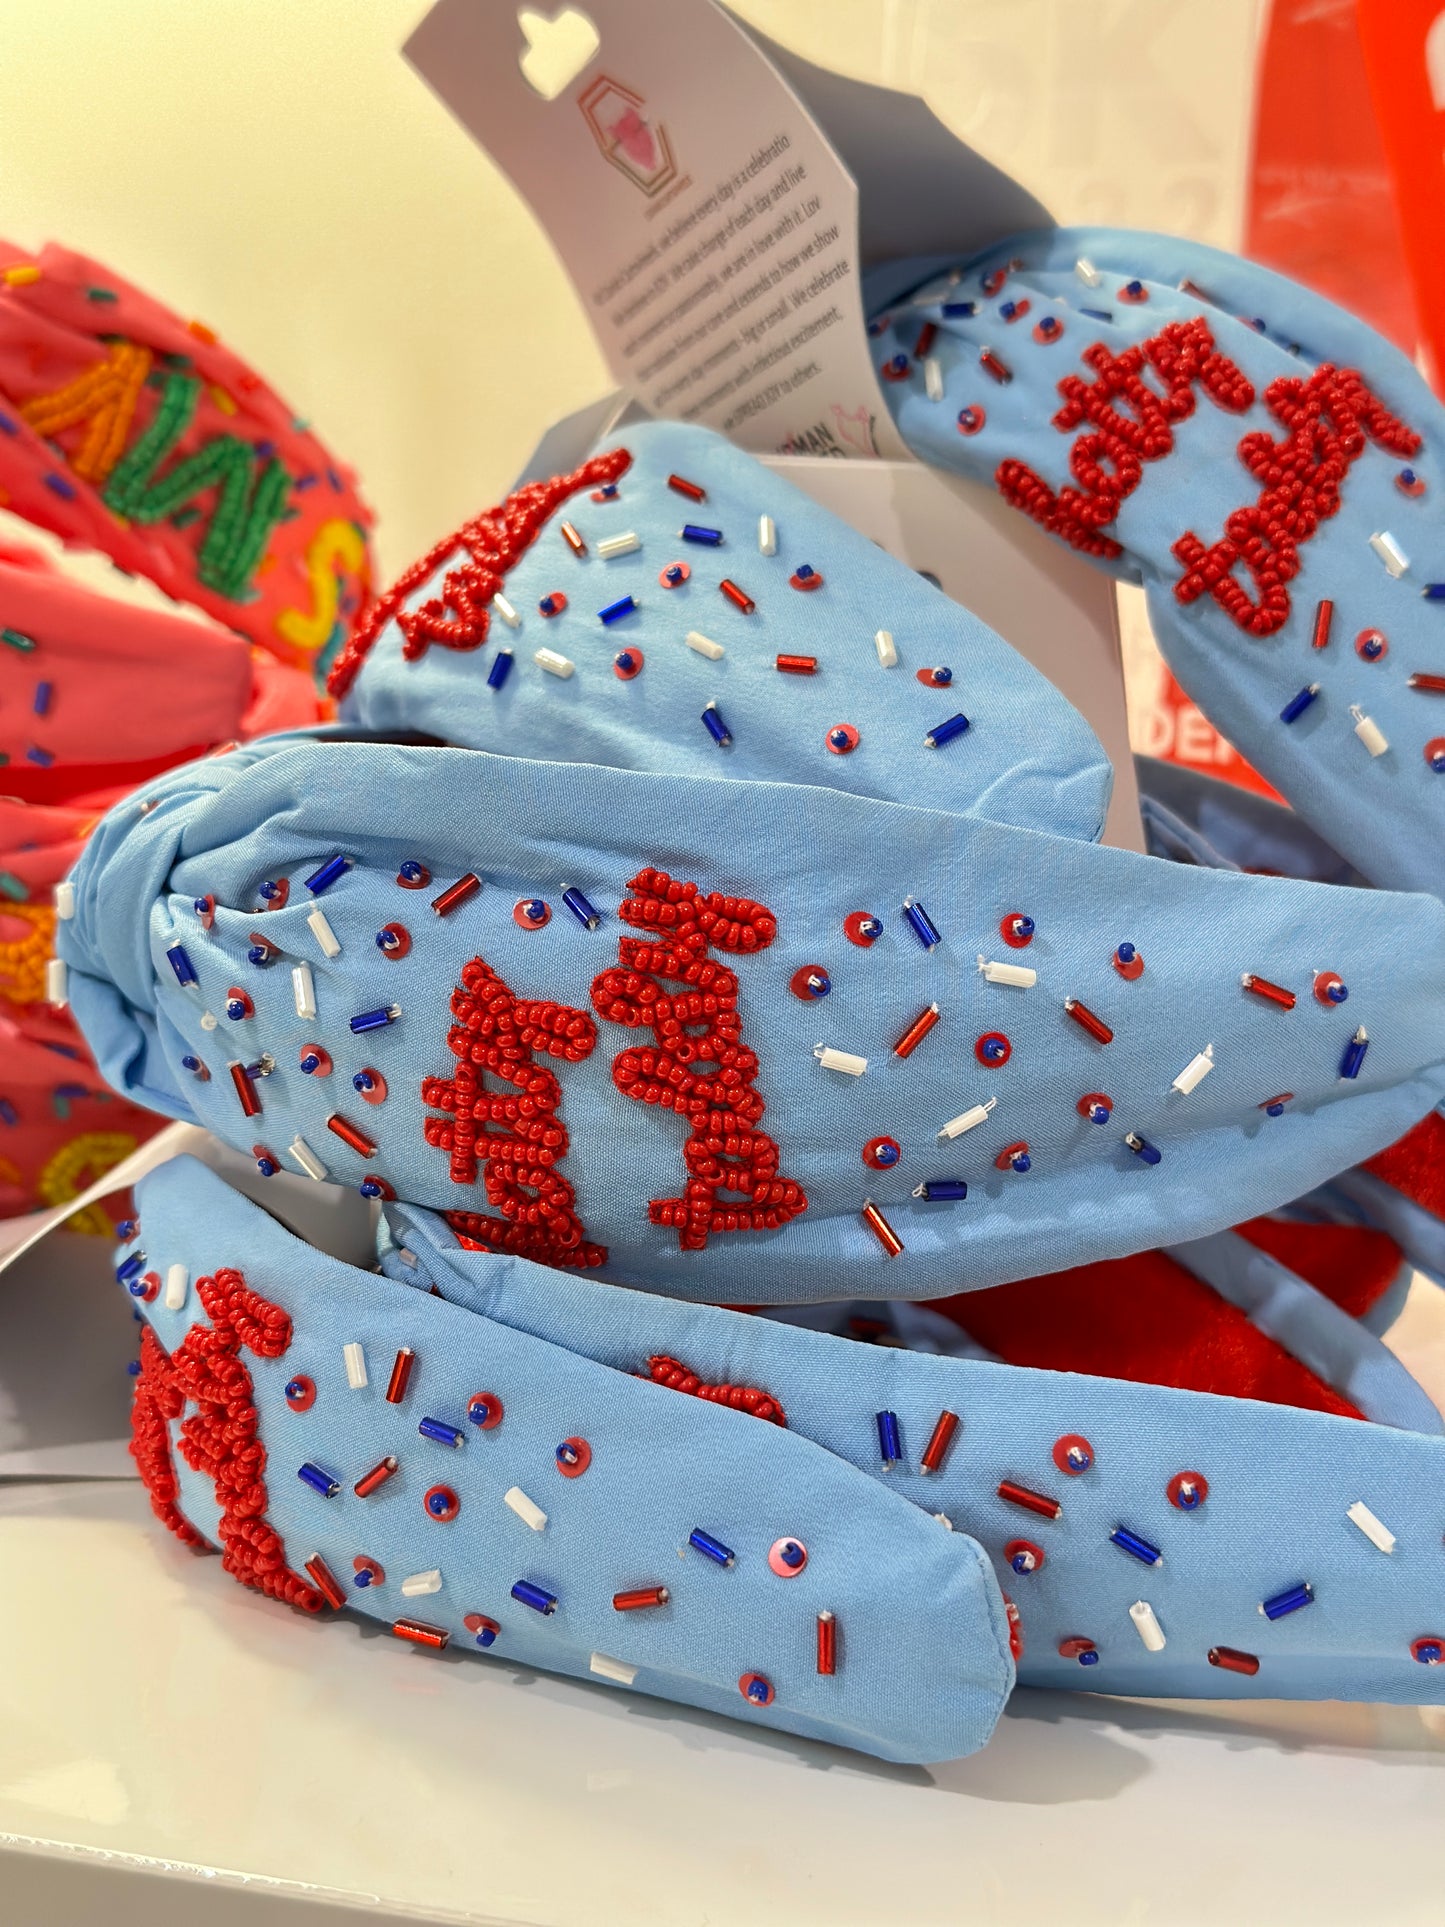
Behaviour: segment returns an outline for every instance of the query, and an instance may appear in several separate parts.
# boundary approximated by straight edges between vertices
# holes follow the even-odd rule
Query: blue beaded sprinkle
[[[634,595],[628,594],[598,611],[599,620],[605,625],[610,625],[635,612],[639,606]]]
[[[333,1475],[311,1462],[305,1462],[298,1469],[298,1478],[322,1496],[328,1498],[333,1497],[340,1491],[340,1482]]]
[[[168,946],[166,954],[178,983],[184,987],[198,984],[199,980],[191,959],[183,944],[177,941]]]
[[[304,887],[313,895],[322,894],[330,887],[349,869],[351,860],[345,855],[337,854],[304,880]]]
[[[555,1612],[558,1603],[557,1598],[540,1587],[527,1580],[519,1580],[511,1587],[511,1596],[515,1599],[545,1616],[549,1616]]]
[[[1272,1622],[1312,1603],[1314,1596],[1312,1586],[1307,1582],[1301,1582],[1260,1603],[1259,1611]]]
[[[700,1528],[694,1528],[689,1536],[689,1544],[719,1565],[729,1568],[734,1565],[736,1556],[732,1550]]]
[[[1297,694],[1289,700],[1280,713],[1280,722],[1287,724],[1293,723],[1314,701],[1320,692],[1321,685],[1313,683],[1301,688]]]
[[[968,717],[960,712],[933,728],[923,739],[924,746],[930,748],[941,747],[967,732],[971,726]]]
[[[465,1435],[461,1430],[441,1420],[431,1417],[422,1417],[417,1428],[420,1436],[452,1448],[461,1448],[465,1442]]]
[[[603,918],[580,890],[570,886],[562,892],[562,900],[564,904],[579,922],[588,930],[595,930]]]
[[[902,907],[903,915],[920,943],[927,951],[941,943],[941,935],[920,903],[908,897]]]
[[[400,1007],[395,1005],[354,1015],[350,1020],[350,1028],[352,1032],[358,1034],[387,1026],[401,1016]]]
[[[506,681],[513,665],[513,654],[511,649],[499,649],[493,660],[487,679],[488,686],[494,690],[500,690]]]
[[[1163,1555],[1159,1549],[1126,1528],[1119,1526],[1110,1535],[1110,1542],[1147,1565],[1156,1566],[1162,1564]]]
[[[896,1414],[890,1411],[883,1411],[876,1414],[876,1421],[881,1461],[884,1471],[891,1470],[902,1458],[899,1423]]]
[[[961,1179],[939,1179],[924,1182],[914,1189],[913,1196],[928,1201],[960,1201],[966,1199],[968,1194],[968,1183]]]
[[[720,546],[724,539],[722,530],[687,523],[680,532],[681,539],[693,543],[711,546]]]

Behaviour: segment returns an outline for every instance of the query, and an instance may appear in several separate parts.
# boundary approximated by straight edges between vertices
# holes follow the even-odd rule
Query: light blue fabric
[[[1101,532],[1123,544],[1114,572],[1145,584],[1155,633],[1173,672],[1203,711],[1332,846],[1379,885],[1441,891],[1445,780],[1425,761],[1424,746],[1445,734],[1445,701],[1407,687],[1413,671],[1439,671],[1445,606],[1421,599],[1424,584],[1445,578],[1441,404],[1406,357],[1356,318],[1270,271],[1203,246],[1152,234],[1080,227],[1013,237],[886,310],[872,344],[878,366],[913,354],[923,322],[938,325],[930,355],[941,373],[942,399],[929,401],[919,364],[883,388],[906,441],[925,461],[992,481],[1004,461],[1023,461],[1054,494],[1082,478],[1070,471],[1071,450],[1091,422],[1055,426],[1063,377],[1097,378],[1082,354],[1097,344],[1116,355],[1157,337],[1168,324],[1204,317],[1215,345],[1253,384],[1256,400],[1241,413],[1216,405],[1195,382],[1193,411],[1172,426],[1172,452],[1144,459],[1139,482]],[[1255,504],[1265,485],[1238,458],[1240,438],[1265,431],[1282,443],[1286,432],[1264,399],[1275,380],[1305,382],[1325,362],[1358,372],[1384,407],[1425,440],[1417,455],[1395,455],[1368,437],[1339,484],[1339,509],[1299,544],[1299,573],[1287,584],[1292,610],[1283,628],[1263,638],[1245,632],[1208,594],[1186,606],[1173,592],[1185,569],[1171,549],[1189,531],[1208,548],[1224,535],[1228,517]],[[1353,705],[1377,723],[1390,748],[1375,758],[1354,735]],[[1410,568],[1393,578],[1370,547],[1375,534],[1392,535]],[[1370,663],[1355,652],[1356,635],[1370,627],[1385,632],[1389,654]],[[1312,648],[1316,606],[1324,598],[1334,603],[1332,638],[1323,650]],[[1280,722],[1280,711],[1311,682],[1322,691],[1293,725]],[[1002,385],[979,363],[981,350],[992,349],[1012,378]],[[987,418],[975,434],[959,432],[964,408],[982,408]],[[1408,497],[1396,484],[1407,467],[1423,482],[1423,493]],[[1035,340],[1034,328],[1050,317],[1063,325],[1051,340]],[[1075,266],[1082,258],[1098,272],[1098,285],[1088,285]],[[1255,601],[1254,582],[1240,562],[1234,575]],[[1131,302],[1120,293],[1137,279],[1144,298]]]
[[[462,651],[432,644],[418,660],[406,660],[395,621],[382,630],[342,708],[343,718],[384,733],[421,730],[453,745],[539,759],[676,773],[800,782],[1092,839],[1101,832],[1113,773],[1093,732],[1055,687],[976,617],[748,455],[709,430],[671,423],[636,424],[600,446],[625,445],[634,459],[613,500],[596,504],[585,489],[563,504],[506,574],[506,596],[520,620],[514,629],[493,612],[485,645]],[[969,733],[936,751],[923,737],[961,711],[969,717]],[[733,737],[726,749],[715,746],[700,718],[712,701]],[[407,597],[408,610],[440,593],[452,557]],[[850,754],[834,754],[825,739],[840,724],[853,724],[861,738]],[[562,680],[535,664],[539,647],[574,662],[576,673]],[[644,667],[629,681],[613,673],[614,654],[640,648]],[[723,531],[717,548],[679,539],[687,523]],[[778,654],[814,657],[816,674],[779,673]],[[706,488],[706,501],[696,503],[667,486],[672,473]],[[604,559],[598,543],[632,533],[639,549]],[[744,615],[717,587],[732,579],[757,607]],[[700,655],[683,640],[693,630],[725,650],[718,660]],[[504,649],[513,651],[513,668],[499,691],[487,681]],[[891,635],[899,660],[885,670],[874,642],[880,628]],[[579,559],[558,532],[565,519],[584,537],[589,553]],[[675,561],[692,572],[682,587],[663,588],[658,575]],[[631,595],[637,610],[607,625],[598,612]],[[774,518],[776,554],[759,553],[759,519]],[[945,687],[920,685],[917,671],[941,666],[953,672]],[[539,600],[560,589],[568,607],[550,618],[540,614]],[[822,576],[820,589],[789,586],[801,564]]]
[[[1290,1271],[1283,1263],[1235,1233],[1219,1233],[1209,1238],[1171,1247],[1167,1254],[1249,1316],[1252,1322],[1374,1422],[1430,1435],[1445,1432],[1445,1422],[1431,1400],[1392,1353],[1375,1341],[1372,1332]]]
[[[76,915],[58,931],[75,1013],[106,1075],[129,1095],[285,1160],[297,1132],[340,1183],[378,1171],[404,1199],[442,1209],[486,1210],[482,1184],[453,1184],[446,1152],[424,1142],[421,1079],[451,1073],[449,998],[467,959],[481,955],[515,993],[591,1012],[594,977],[618,963],[618,902],[643,866],[769,905],[779,925],[769,948],[723,959],[736,972],[743,1029],[783,1175],[803,1185],[809,1208],[779,1230],[714,1233],[703,1251],[679,1251],[676,1231],[649,1221],[648,1202],[681,1194],[685,1127],[666,1110],[626,1099],[612,1080],[613,1059],[651,1036],[599,1017],[597,1045],[585,1062],[558,1065],[569,1150],[562,1164],[588,1237],[609,1249],[604,1276],[648,1289],[731,1303],[806,1297],[938,1295],[1205,1235],[1277,1206],[1399,1137],[1445,1090],[1445,909],[1437,902],[1184,868],[1081,841],[809,787],[526,762],[477,752],[315,740],[257,744],[167,775],[100,824],[74,872]],[[342,949],[328,960],[309,927],[305,877],[339,850],[353,865],[318,901]],[[243,1116],[226,1064],[274,1056],[275,1074],[255,1082],[263,1115]],[[486,886],[451,916],[433,916],[428,896],[471,870]],[[1033,989],[985,982],[979,954],[1037,969]],[[900,914],[905,896],[921,899],[943,937],[925,952]],[[1246,970],[1297,989],[1290,1012],[1242,990]],[[373,1135],[378,1155],[364,1160],[327,1129],[335,1112]],[[318,1017],[296,1015],[290,967],[299,958],[313,971]],[[892,1046],[933,1001],[942,1021],[906,1061]],[[845,940],[845,917],[875,910],[886,931],[869,950]],[[560,904],[564,884],[582,888],[605,921],[585,931]],[[860,1215],[871,1197],[906,1247],[891,1260]],[[1078,998],[1116,1031],[1104,1046],[1069,1019],[1064,999]],[[351,1074],[369,1065],[388,1080],[386,1103],[365,1106],[351,1089]],[[920,1182],[964,1177],[970,1196],[952,1205],[915,1198]],[[831,973],[830,995],[805,1003],[789,987],[802,965]],[[1315,970],[1341,974],[1349,1003],[1325,1008],[1309,992]],[[955,1142],[939,1141],[942,1126],[991,1097],[995,1112]],[[819,1042],[869,1059],[856,1079],[814,1061]],[[389,962],[373,940],[394,919],[411,932],[411,955]],[[1012,951],[998,929],[1013,910],[1037,919],[1034,942]],[[1186,1097],[1171,1084],[1207,1045],[1217,1067]],[[545,929],[519,929],[512,906],[535,894],[553,906]],[[886,1133],[902,1148],[893,1169],[867,1169],[862,1147]],[[398,888],[398,863],[416,856],[433,871],[432,892]],[[386,1028],[352,1036],[348,1018],[393,1003],[402,1015]],[[1342,1055],[1360,1025],[1371,1040],[1358,1080],[1341,1078]],[[994,1030],[1011,1040],[1010,1061],[986,1069],[974,1044]],[[297,1065],[309,1042],[333,1054],[332,1077],[304,1077]],[[260,884],[290,878],[288,907],[257,915]],[[1102,1090],[1115,1108],[1102,1129],[1079,1115],[1079,1099]],[[1144,976],[1125,982],[1112,961],[1125,940],[1144,955]],[[257,928],[284,953],[269,969],[245,961]],[[166,957],[179,939],[201,981],[183,990]],[[233,1023],[222,1013],[229,988],[245,988],[256,1014]],[[1023,1141],[1033,1168],[998,1170],[997,1155]],[[1124,1142],[1132,1131],[1159,1149],[1147,1165]],[[210,892],[218,908],[207,932],[192,902]],[[211,1068],[206,1083],[180,1067],[188,1052]],[[1279,1118],[1260,1106],[1293,1092]]]
[[[142,1241],[150,1265],[185,1264],[192,1286],[186,1308],[143,1307],[168,1352],[203,1315],[194,1281],[229,1266],[293,1320],[293,1340],[279,1359],[240,1354],[254,1384],[270,1522],[282,1535],[294,1573],[319,1552],[358,1612],[387,1624],[407,1616],[447,1630],[456,1649],[477,1650],[464,1616],[484,1613],[502,1628],[488,1654],[498,1662],[593,1678],[593,1653],[637,1667],[636,1689],[709,1711],[907,1761],[956,1757],[985,1743],[1014,1681],[1003,1601],[980,1546],[799,1432],[737,1415],[636,1378],[637,1360],[620,1369],[441,1299],[353,1269],[307,1247],[191,1158],[164,1165],[139,1187]],[[214,1539],[217,1514],[212,1484],[179,1458],[181,1511]],[[831,1609],[842,1631],[836,1676],[816,1674],[816,1615]],[[781,1579],[768,1565],[769,1548],[783,1536],[801,1539],[810,1558],[797,1578]],[[554,1450],[573,1435],[586,1438],[592,1462],[579,1478],[560,1477]],[[614,1593],[660,1583],[671,1591],[666,1607],[617,1612]],[[405,1400],[385,1401],[392,1359],[404,1343],[417,1355]],[[468,1400],[482,1390],[502,1400],[502,1423],[484,1432],[467,1421]],[[440,1483],[460,1497],[459,1515],[442,1523],[423,1509],[424,1493]],[[515,1581],[528,1579],[558,1600],[547,1617],[510,1597]],[[353,1484],[388,1454],[400,1469],[369,1498],[356,1497]],[[465,1433],[460,1450],[417,1435],[420,1418],[437,1417]],[[765,1674],[777,1696],[766,1708],[745,1701],[738,1681],[751,1670]],[[289,1409],[283,1388],[299,1373],[315,1381],[316,1402],[304,1413]],[[688,1544],[699,1526],[737,1555],[726,1570]],[[316,1462],[341,1482],[330,1499],[298,1480],[301,1463]],[[547,1514],[537,1532],[502,1501],[515,1486]],[[369,1384],[350,1389],[341,1347],[363,1346]],[[379,1562],[385,1580],[363,1590],[353,1583],[358,1554]],[[437,1570],[438,1591],[405,1597],[402,1579]]]
[[[168,1351],[198,1318],[195,1280],[228,1265],[293,1321],[290,1347],[274,1362],[242,1355],[254,1381],[270,1523],[282,1533],[292,1571],[318,1551],[348,1588],[358,1554],[381,1562],[385,1582],[350,1594],[354,1609],[386,1622],[408,1613],[469,1644],[464,1615],[486,1612],[501,1626],[492,1657],[583,1675],[595,1650],[638,1667],[637,1689],[900,1759],[934,1759],[982,1745],[1013,1682],[995,1567],[1022,1620],[1021,1682],[1144,1695],[1332,1697],[1419,1703],[1445,1694],[1445,1669],[1415,1662],[1411,1642],[1440,1629],[1438,1504],[1445,1439],[1265,1404],[865,1345],[730,1311],[640,1295],[507,1258],[461,1251],[438,1217],[408,1206],[389,1209],[379,1279],[314,1252],[192,1160],[180,1158],[141,1181],[138,1246],[154,1270],[185,1264],[192,1294],[185,1309],[142,1308]],[[756,1386],[782,1404],[787,1429],[638,1380],[656,1353],[679,1360],[705,1382]],[[836,1613],[840,1669],[831,1680],[815,1672],[814,1621],[822,1608]],[[918,1463],[941,1410],[963,1421],[941,1471],[927,1477]],[[660,1611],[615,1613],[614,1590],[664,1582],[673,1600]],[[783,1536],[803,1541],[809,1561],[796,1581],[771,1573],[766,1551]],[[187,1471],[180,1504],[201,1530],[216,1530],[210,1487]],[[1005,1479],[1060,1501],[1061,1516],[1046,1520],[996,1496]],[[495,1432],[471,1434],[465,1406],[478,1390],[500,1396],[506,1416]],[[579,1480],[558,1478],[553,1448],[573,1436],[591,1445],[592,1465]],[[1094,1464],[1078,1478],[1060,1472],[1053,1447],[1071,1433],[1088,1439]],[[1169,1503],[1169,1480],[1187,1470],[1208,1481],[1208,1498],[1193,1512]],[[514,1579],[532,1578],[560,1601],[546,1620],[510,1599]],[[1304,1580],[1315,1596],[1305,1609],[1270,1622],[1259,1604]],[[417,1361],[402,1405],[384,1400],[392,1357],[408,1344]],[[876,1413],[896,1414],[904,1456],[891,1471],[880,1464]],[[417,1437],[420,1416],[440,1416],[470,1434],[459,1451]],[[1382,1553],[1346,1515],[1361,1500],[1398,1539]],[[355,1497],[352,1484],[388,1452],[401,1468],[370,1500]],[[460,1495],[460,1518],[441,1525],[420,1504],[436,1481]],[[728,1571],[686,1548],[699,1524],[738,1555]],[[535,1535],[502,1502],[513,1483],[549,1515]],[[777,1689],[767,1709],[746,1706],[734,1682],[755,1668]],[[1259,1656],[1254,1677],[1213,1667],[1206,1655],[1220,1645]],[[335,1475],[342,1491],[326,1500],[294,1476],[307,1459]],[[1167,1643],[1146,1651],[1129,1613],[1147,1600]],[[1110,1542],[1121,1525],[1164,1555],[1147,1567]],[[283,1386],[299,1372],[317,1385],[310,1410],[289,1410]],[[400,1596],[402,1577],[437,1568],[442,1588],[418,1599]],[[349,1388],[341,1347],[364,1346],[368,1387]],[[1037,1570],[1018,1574],[1005,1555],[1016,1539],[1044,1551]],[[1093,1641],[1098,1663],[1087,1667],[1057,1649],[1071,1637]]]

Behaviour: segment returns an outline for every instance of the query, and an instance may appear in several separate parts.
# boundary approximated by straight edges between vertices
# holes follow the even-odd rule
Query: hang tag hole
[[[593,21],[577,7],[565,6],[550,16],[529,7],[518,8],[517,21],[525,44],[518,58],[522,75],[533,90],[548,102],[560,96],[595,58],[600,46],[600,35]]]

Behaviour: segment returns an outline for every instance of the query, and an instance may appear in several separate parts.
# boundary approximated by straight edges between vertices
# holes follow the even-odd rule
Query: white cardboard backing
[[[709,0],[588,0],[587,13],[601,37],[596,55],[554,100],[544,100],[524,76],[518,58],[526,47],[513,0],[440,0],[405,45],[406,58],[525,195],[575,283],[614,375],[655,414],[715,427],[751,449],[789,448],[848,456],[905,455],[868,363],[859,275],[857,187],[800,101],[738,23]]]

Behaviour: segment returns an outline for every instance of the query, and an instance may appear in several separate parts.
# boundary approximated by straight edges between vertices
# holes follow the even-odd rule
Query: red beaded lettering
[[[462,983],[452,993],[451,1010],[455,1020],[446,1043],[458,1062],[453,1076],[422,1079],[423,1103],[450,1116],[425,1120],[426,1142],[450,1153],[452,1182],[473,1185],[483,1164],[487,1199],[502,1217],[461,1210],[446,1213],[447,1221],[464,1240],[487,1249],[509,1252],[555,1266],[594,1268],[606,1261],[606,1249],[588,1241],[574,1206],[574,1190],[557,1168],[569,1149],[568,1133],[558,1117],[562,1089],[554,1072],[534,1060],[537,1052],[575,1064],[589,1056],[596,1044],[596,1025],[591,1015],[556,1002],[518,998],[482,958],[473,958],[462,970]],[[499,1092],[485,1085],[487,1072],[512,1090]]]
[[[243,1349],[263,1358],[277,1359],[289,1348],[292,1332],[290,1316],[247,1286],[240,1270],[224,1269],[197,1281],[196,1295],[213,1323],[193,1326],[169,1357],[148,1326],[141,1337],[141,1368],[134,1394],[131,1450],[157,1516],[187,1544],[201,1546],[205,1541],[177,1509],[178,1486],[170,1450],[169,1424],[181,1419],[178,1447],[188,1466],[213,1480],[221,1514],[218,1530],[224,1569],[243,1584],[312,1613],[322,1608],[323,1594],[289,1569],[282,1537],[267,1520],[266,1453],[261,1441],[251,1376],[240,1355]]]
[[[786,1417],[779,1402],[758,1388],[721,1383],[711,1384],[703,1381],[685,1365],[668,1355],[654,1355],[648,1358],[649,1374],[653,1382],[702,1399],[723,1404],[786,1428]]]
[[[491,598],[503,587],[506,576],[560,505],[579,491],[615,481],[632,465],[628,450],[617,449],[590,459],[571,473],[521,487],[500,505],[474,518],[418,559],[372,607],[335,661],[328,677],[328,692],[338,700],[348,692],[381,631],[394,619],[403,636],[402,654],[410,662],[422,657],[432,643],[455,650],[474,650],[487,639]],[[468,557],[446,574],[439,591],[413,610],[402,609],[407,598],[460,549]]]
[[[619,939],[620,966],[601,973],[592,983],[592,1004],[606,1020],[653,1032],[654,1045],[625,1048],[613,1061],[613,1082],[629,1098],[676,1112],[691,1128],[683,1154],[688,1176],[682,1196],[650,1201],[649,1216],[654,1224],[675,1227],[682,1250],[703,1250],[713,1233],[779,1228],[807,1209],[807,1199],[797,1182],[779,1175],[779,1148],[771,1138],[756,1128],[766,1104],[754,1087],[759,1068],[756,1055],[743,1043],[736,974],[709,956],[709,949],[746,954],[767,948],[776,933],[776,919],[766,907],[746,899],[702,894],[696,884],[676,881],[660,870],[644,869],[628,886],[634,894],[620,905],[621,920],[658,935],[658,943],[627,937]],[[722,1197],[730,1192],[748,1200],[745,1205],[726,1205]]]
[[[1066,486],[1057,494],[1025,463],[1011,458],[1000,464],[994,480],[1007,500],[1080,551],[1105,558],[1122,554],[1121,543],[1101,531],[1116,519],[1121,503],[1139,486],[1143,465],[1173,452],[1172,426],[1195,412],[1197,384],[1218,407],[1238,413],[1254,402],[1254,388],[1236,365],[1217,350],[1207,321],[1198,318],[1168,324],[1159,335],[1116,355],[1099,342],[1085,349],[1082,359],[1095,372],[1093,382],[1072,373],[1057,383],[1064,405],[1053,417],[1053,425],[1066,434],[1086,422],[1091,426],[1073,443],[1069,466],[1078,488]],[[1143,378],[1147,365],[1164,383],[1162,395]]]
[[[1263,401],[1287,433],[1279,442],[1263,429],[1243,436],[1236,451],[1248,470],[1266,485],[1257,501],[1228,516],[1223,537],[1208,547],[1191,531],[1173,544],[1172,552],[1187,570],[1175,586],[1175,598],[1187,605],[1209,594],[1241,629],[1260,638],[1278,632],[1290,615],[1291,601],[1287,586],[1300,569],[1299,546],[1340,509],[1342,480],[1369,440],[1396,455],[1412,456],[1422,444],[1419,436],[1389,413],[1356,372],[1324,364],[1306,379],[1281,376],[1265,390]],[[1240,564],[1252,582],[1254,596],[1234,574]]]

